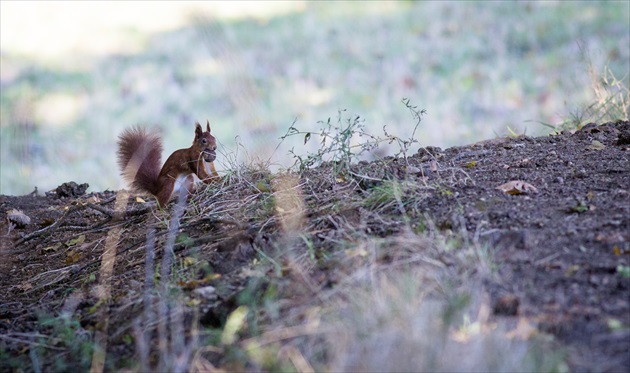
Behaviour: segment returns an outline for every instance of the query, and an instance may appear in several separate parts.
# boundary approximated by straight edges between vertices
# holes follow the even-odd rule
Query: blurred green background
[[[225,153],[236,154],[240,160],[271,159],[274,164],[288,166],[293,163],[287,152],[294,145],[299,153],[308,150],[300,138],[290,138],[274,151],[291,123],[302,131],[317,131],[328,118],[337,119],[338,111],[345,108],[344,117],[360,115],[369,131],[381,135],[383,126],[398,136],[408,137],[416,124],[400,99],[409,98],[411,103],[428,112],[417,133],[421,145],[446,146],[459,145],[513,132],[537,135],[552,131],[538,122],[557,124],[594,101],[589,65],[599,74],[606,67],[628,87],[630,56],[630,10],[628,1],[449,2],[445,1],[333,2],[0,2],[1,32],[0,194],[30,193],[36,185],[41,193],[69,180],[89,183],[92,191],[123,188],[115,160],[115,139],[123,129],[137,123],[162,130],[166,158],[172,151],[191,145],[194,121],[210,121]],[[219,158],[219,170],[229,167],[225,154]],[[394,150],[380,149],[381,156]]]

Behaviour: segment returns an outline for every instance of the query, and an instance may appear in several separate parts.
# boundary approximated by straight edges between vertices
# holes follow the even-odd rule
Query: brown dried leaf
[[[534,336],[538,333],[538,329],[526,318],[520,317],[515,329],[507,333],[506,336],[511,339],[527,340]]]
[[[27,291],[32,289],[33,287],[31,283],[29,282],[25,282],[16,286],[17,288],[23,291]]]
[[[537,188],[533,186],[533,185],[521,180],[513,180],[499,186],[496,188],[506,193],[513,195],[525,194],[530,193],[538,193]]]
[[[80,253],[74,250],[69,250],[71,251],[67,252],[67,256],[64,263],[68,265],[76,263],[80,260]]]
[[[59,242],[54,245],[46,247],[42,249],[44,252],[49,251],[55,251],[60,248],[62,244]]]

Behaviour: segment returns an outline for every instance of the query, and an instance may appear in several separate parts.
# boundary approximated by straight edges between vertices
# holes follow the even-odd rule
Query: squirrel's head
[[[193,142],[193,148],[199,151],[200,154],[206,162],[213,162],[216,158],[216,151],[217,147],[216,143],[216,139],[211,135],[210,130],[209,121],[207,121],[207,129],[204,133],[201,126],[198,122],[196,123],[195,134],[195,138]]]

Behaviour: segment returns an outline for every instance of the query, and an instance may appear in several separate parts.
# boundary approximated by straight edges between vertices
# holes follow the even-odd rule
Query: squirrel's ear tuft
[[[196,123],[195,134],[197,138],[201,137],[203,132],[201,125],[197,122]]]
[[[207,120],[207,132],[211,132],[210,125],[209,124],[209,120]]]

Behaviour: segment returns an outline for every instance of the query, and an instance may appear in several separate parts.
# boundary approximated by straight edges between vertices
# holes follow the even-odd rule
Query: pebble
[[[215,299],[217,298],[216,291],[215,287],[211,286],[205,286],[207,287],[203,287],[195,289],[192,293],[206,299],[211,300]]]
[[[28,216],[20,210],[15,209],[11,209],[7,214],[7,219],[17,227],[20,228],[24,227],[30,224],[31,220],[29,216]]]

